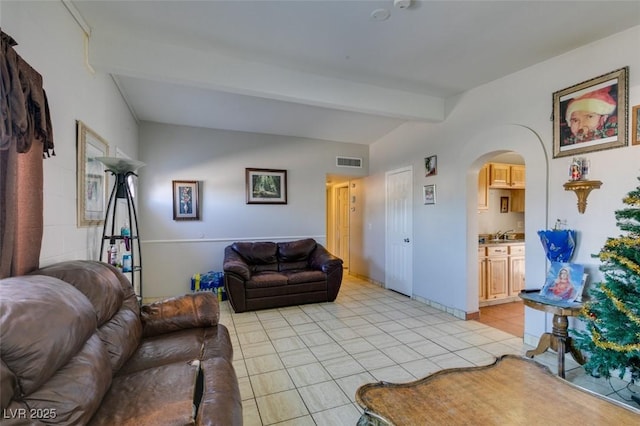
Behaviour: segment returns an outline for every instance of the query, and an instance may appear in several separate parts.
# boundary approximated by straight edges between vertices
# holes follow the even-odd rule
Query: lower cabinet
[[[517,300],[517,295],[524,286],[524,280],[525,276],[524,271],[524,243],[517,243],[511,244],[503,243],[501,244],[483,246],[479,247],[478,252],[479,294],[480,306],[501,303],[505,303]]]
[[[510,246],[509,261],[509,296],[517,296],[520,291],[525,288],[525,266],[524,245],[520,245],[516,246]]]

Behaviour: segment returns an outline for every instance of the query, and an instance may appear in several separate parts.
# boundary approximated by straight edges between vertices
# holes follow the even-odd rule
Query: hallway
[[[481,307],[480,308],[480,316],[478,322],[501,330],[517,337],[523,337],[524,323],[524,304],[520,301]]]

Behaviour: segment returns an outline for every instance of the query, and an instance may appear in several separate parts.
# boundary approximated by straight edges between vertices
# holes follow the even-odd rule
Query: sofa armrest
[[[329,273],[339,268],[341,269],[343,264],[343,260],[339,258],[330,253],[323,245],[317,244],[316,249],[312,253],[309,258],[309,266],[313,269],[317,270],[321,270],[326,273]]]
[[[242,256],[235,251],[231,246],[227,246],[224,252],[223,271],[226,273],[231,273],[236,274],[245,280],[249,280],[251,277],[251,272],[249,264],[245,260]]]
[[[152,336],[184,329],[215,326],[219,323],[219,303],[217,297],[213,293],[207,292],[198,292],[200,293],[188,294],[141,306],[141,318],[143,326],[143,337]]]

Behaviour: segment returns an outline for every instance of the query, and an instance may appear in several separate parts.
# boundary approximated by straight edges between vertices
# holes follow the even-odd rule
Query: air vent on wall
[[[336,167],[341,167],[362,168],[362,158],[346,157],[336,157]]]

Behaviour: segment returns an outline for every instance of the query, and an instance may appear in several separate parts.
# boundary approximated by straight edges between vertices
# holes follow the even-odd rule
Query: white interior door
[[[412,213],[413,209],[412,194],[412,168],[408,167],[386,173],[386,262],[385,287],[409,296],[412,296]]]
[[[348,186],[342,186],[337,188],[336,193],[336,232],[337,254],[343,261],[344,268],[348,270],[349,260],[349,240],[350,236],[349,221],[349,205],[349,190]]]

